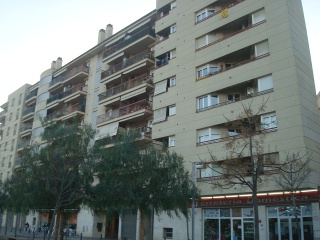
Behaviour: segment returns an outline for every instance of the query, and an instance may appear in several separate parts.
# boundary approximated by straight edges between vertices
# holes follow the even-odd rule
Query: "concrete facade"
[[[139,129],[145,141],[166,142],[171,150],[183,155],[186,167],[191,173],[193,163],[209,158],[208,148],[217,159],[223,160],[226,155],[224,140],[236,133],[226,127],[226,118],[233,119],[243,110],[243,105],[251,104],[254,111],[266,101],[266,111],[260,115],[269,130],[264,141],[264,153],[276,154],[280,162],[290,153],[311,154],[313,159],[310,166],[315,170],[301,186],[299,193],[301,217],[301,229],[311,232],[315,240],[320,238],[320,225],[319,200],[317,187],[320,183],[319,166],[320,123],[304,17],[300,0],[206,0],[202,1],[188,0],[157,0],[156,10],[140,18],[115,34],[112,34],[112,25],[108,24],[106,28],[99,31],[98,44],[72,61],[63,66],[61,57],[54,61],[49,69],[42,73],[37,84],[24,86],[8,96],[8,102],[1,106],[0,118],[1,150],[13,147],[10,151],[1,151],[0,173],[3,181],[19,163],[19,153],[33,141],[38,141],[43,130],[40,116],[63,121],[76,116],[80,125],[87,122],[99,131],[95,141],[102,141],[108,135],[115,135],[130,128]],[[215,189],[211,185],[201,180],[201,175],[214,178],[214,173],[206,170],[196,170],[197,185],[201,190],[202,200],[197,202],[195,218],[195,239],[213,239],[213,233],[221,239],[251,239],[252,209],[249,190],[245,188]],[[259,211],[261,239],[280,239],[288,227],[289,240],[294,238],[293,218],[289,215],[283,216],[281,212],[292,207],[287,195],[267,177],[261,188]],[[139,235],[139,214],[114,219],[107,223],[104,216],[96,216],[89,210],[83,207],[78,214],[77,233],[87,237],[98,237],[102,236],[137,239]],[[164,214],[146,220],[147,226],[146,237],[150,239],[181,239],[191,238],[191,222],[183,218],[170,218]],[[16,222],[8,218],[8,214],[3,217],[2,225]],[[31,215],[26,218],[38,225],[42,223],[38,213],[35,223]],[[16,135],[9,133],[16,128]],[[304,232],[301,237],[308,239]],[[279,197],[272,197],[275,192]]]

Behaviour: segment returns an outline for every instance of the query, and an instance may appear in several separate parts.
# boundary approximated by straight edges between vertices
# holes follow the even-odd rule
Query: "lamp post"
[[[194,238],[195,232],[195,201],[194,197],[195,183],[195,169],[202,169],[204,168],[202,164],[200,163],[194,163],[193,161],[192,166],[192,184],[193,188],[192,203],[192,214],[191,212],[192,218],[192,238],[190,239],[195,240],[195,236]]]

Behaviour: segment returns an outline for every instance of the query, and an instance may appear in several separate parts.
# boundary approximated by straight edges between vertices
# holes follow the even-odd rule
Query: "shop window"
[[[163,228],[163,238],[166,239],[172,239],[173,237],[173,228]]]

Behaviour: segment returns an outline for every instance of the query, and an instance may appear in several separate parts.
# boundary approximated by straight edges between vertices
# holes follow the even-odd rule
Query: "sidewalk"
[[[23,231],[23,229],[17,229],[17,231],[16,232],[14,228],[7,228],[7,230],[6,231],[5,227],[1,227],[0,232],[0,240],[4,239],[8,239],[27,240],[34,240],[32,239],[41,240],[45,240],[46,238],[44,231],[39,232],[35,232],[35,234],[34,234],[31,232]],[[80,239],[87,240],[94,240],[107,239],[105,238],[95,238],[83,237],[76,235],[72,236],[64,236],[63,240],[82,240]],[[51,236],[50,239],[53,239],[53,236]],[[59,236],[58,239],[60,239]]]

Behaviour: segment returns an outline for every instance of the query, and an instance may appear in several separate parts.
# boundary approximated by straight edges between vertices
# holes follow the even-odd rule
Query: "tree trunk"
[[[54,209],[52,217],[50,224],[48,233],[47,238],[47,240],[51,240],[50,239],[52,232],[53,228],[56,218],[56,213],[57,213],[56,209]]]
[[[56,222],[54,230],[54,235],[53,239],[56,240],[58,239],[58,237],[60,226],[60,221],[61,211],[59,208],[57,211],[56,218],[55,222]]]
[[[145,230],[145,211],[144,209],[140,209],[140,239],[138,240],[144,240]]]
[[[296,207],[295,196],[295,194],[293,190],[291,193],[293,205],[294,211],[295,221],[297,230],[298,240],[300,240],[301,237],[300,226],[298,219]]]

